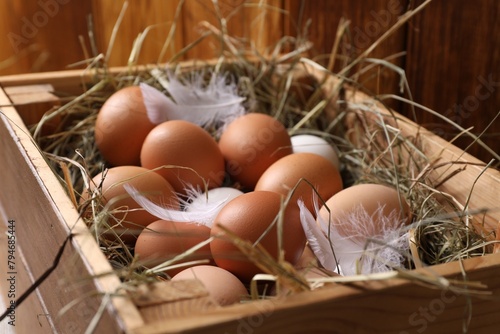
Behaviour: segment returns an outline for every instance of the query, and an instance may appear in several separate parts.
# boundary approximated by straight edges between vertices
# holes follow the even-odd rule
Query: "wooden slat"
[[[182,19],[178,21],[174,21],[176,11],[180,1],[176,0],[165,1],[161,0],[151,0],[147,1],[137,0],[127,0],[128,6],[124,15],[122,23],[118,26],[117,21],[126,0],[93,0],[92,4],[97,43],[101,53],[107,54],[111,50],[108,66],[127,66],[136,37],[147,29],[150,29],[145,38],[138,59],[138,64],[165,62],[174,54],[178,52],[184,43],[183,38],[183,31],[184,27]],[[164,43],[168,36],[174,22],[177,26],[172,37],[171,48],[163,59],[158,59]],[[116,26],[117,30],[114,45],[110,46],[110,39]]]
[[[266,53],[266,47],[274,45],[283,36],[281,31],[283,16],[280,12],[282,5],[282,0],[268,0],[264,1],[254,0],[247,1],[235,0],[230,0],[218,1],[218,7],[215,7],[211,0],[187,1],[184,5],[183,15],[184,31],[184,42],[185,46],[193,42],[200,37],[200,23],[205,21],[212,25],[218,30],[222,29],[220,18],[225,18],[227,27],[227,35],[242,41],[248,45],[251,41],[255,44],[254,47],[262,53]],[[216,58],[221,55],[220,41],[215,36],[210,36],[186,54],[186,59],[203,59]],[[257,7],[260,3],[261,7]]]
[[[476,2],[464,0],[454,1],[433,1],[428,8],[413,20],[408,31],[407,64],[407,71],[411,89],[415,101],[451,119],[464,128],[474,127],[473,133],[480,134],[500,111],[500,52],[498,46],[500,42],[500,2],[495,0],[487,0]],[[459,131],[435,116],[419,110],[417,122],[438,133],[447,140],[451,140]],[[500,117],[487,132],[483,139],[495,152],[500,153],[499,135],[500,131]],[[493,156],[475,143],[468,152],[484,161],[489,161]],[[470,137],[464,136],[456,142],[459,147],[465,148],[474,141]],[[414,2],[418,4],[422,0]]]
[[[208,292],[202,283],[196,280],[166,281],[141,286],[135,291],[131,293],[132,299],[139,309],[146,322],[151,323],[158,321],[164,321],[169,319],[188,316],[192,317],[205,312],[219,308],[218,304],[210,297]]]
[[[476,134],[482,132],[499,110],[500,92],[498,88],[500,51],[494,46],[500,43],[499,23],[500,3],[494,0],[476,2],[458,0],[453,2],[434,1],[408,24],[375,50],[371,56],[382,59],[404,50],[408,55],[393,62],[405,70],[415,101],[455,120],[464,128],[473,127]],[[0,3],[0,13],[6,13],[0,23],[0,35],[7,37],[0,40],[0,74],[25,73],[31,71],[48,71],[65,69],[68,64],[83,60],[85,56],[78,37],[83,36],[85,46],[92,56],[88,34],[87,15],[92,13],[97,51],[105,54],[117,18],[125,0],[94,0],[90,1],[71,1],[59,6],[59,10],[17,49],[11,44],[12,33],[22,37],[23,27],[32,22],[34,16],[41,18],[44,11],[39,2],[28,1],[4,2]],[[305,20],[312,19],[306,37],[316,45],[312,56],[322,57],[330,53],[340,18],[350,19],[351,51],[361,52],[397,19],[396,11],[404,12],[410,4],[413,8],[424,1],[401,1],[370,0],[366,1],[328,0],[303,1],[299,0],[250,0],[250,4],[261,4],[275,8],[282,8],[288,13],[281,15],[277,11],[245,8],[227,22],[231,34],[253,39],[259,49],[272,44],[284,34],[295,36],[304,32]],[[140,63],[156,62],[179,1],[147,0],[131,0],[118,34],[109,63],[112,66],[126,66],[135,37],[147,27],[160,23],[147,37],[139,58]],[[186,0],[174,35],[172,48],[161,61],[165,62],[200,35],[198,25],[203,19],[219,27],[211,0]],[[399,76],[378,66],[360,79],[374,93],[399,93]],[[438,118],[419,110],[417,121],[450,140],[458,131]],[[206,59],[219,55],[216,41],[212,37],[186,54],[184,60],[198,58]],[[496,120],[483,139],[493,150],[499,151],[498,140],[500,121]],[[242,5],[243,0],[218,1],[223,16]],[[489,161],[492,156],[476,144],[468,151],[483,161]],[[411,111],[398,101],[388,101],[389,105],[409,117]],[[460,148],[466,148],[473,140],[463,137],[456,142]],[[483,79],[495,83],[487,88]],[[340,70],[342,62],[340,58],[335,69]],[[456,110],[455,106],[462,106],[462,110]]]
[[[426,287],[403,279],[394,279],[386,281],[368,281],[343,285],[339,284],[331,285],[314,291],[293,295],[283,300],[269,300],[233,306],[193,317],[182,317],[163,322],[151,323],[135,331],[138,334],[171,333],[236,333],[240,332],[263,333],[303,333],[307,332],[372,333],[417,333],[421,332],[438,333],[460,333],[465,317],[469,314],[465,313],[468,301],[472,302],[472,319],[469,330],[474,333],[488,333],[498,328],[499,319],[494,317],[500,310],[500,304],[496,301],[500,293],[500,282],[491,274],[491,270],[500,270],[500,253],[464,261],[463,265],[469,281],[483,283],[493,295],[485,298],[475,297],[467,298],[448,291]],[[417,271],[430,276],[441,275],[461,279],[461,266],[458,262]]]
[[[90,80],[91,73],[86,73],[81,70],[69,70],[65,71],[55,71],[36,73],[28,73],[9,75],[1,76],[0,84],[4,87],[10,87],[46,84],[50,82],[52,87],[57,91],[58,90],[76,94],[82,92],[82,88],[81,83]]]
[[[69,65],[84,58],[78,35],[86,37],[87,33],[87,17],[91,12],[90,1],[2,1],[0,5],[0,12],[2,16],[0,27],[0,61],[6,61],[0,64],[0,71],[2,75],[35,71],[48,71],[64,69]]]
[[[401,134],[406,137],[412,137],[419,136],[422,150],[430,161],[437,161],[450,164],[434,171],[431,175],[431,179],[435,181],[441,180],[453,170],[458,170],[464,167],[463,163],[469,163],[463,171],[443,183],[438,190],[451,195],[462,205],[468,204],[468,210],[472,211],[485,209],[489,210],[483,215],[481,214],[474,218],[477,224],[484,224],[488,231],[495,230],[500,220],[500,201],[500,171],[493,168],[485,169],[485,163],[426,129],[396,112],[397,122],[396,126],[401,130]],[[346,100],[355,105],[361,105],[368,106],[373,110],[392,119],[391,111],[376,99],[346,85]],[[305,70],[318,78],[324,78],[326,71],[322,68],[315,65],[304,64]],[[339,85],[343,84],[341,80],[334,76],[329,76],[325,84],[325,88],[329,87],[333,90]]]
[[[53,94],[54,88],[49,84],[41,84],[37,85],[29,85],[10,87],[6,87],[5,90],[16,109],[18,113],[21,117],[25,125],[29,128],[39,122],[44,115],[55,107],[61,105],[60,99]],[[44,124],[42,133],[46,134],[54,131],[60,123],[60,117],[57,117]]]
[[[100,305],[102,293],[115,293],[120,283],[115,275],[106,275],[94,280],[94,275],[111,273],[111,267],[72,205],[59,182],[41,154],[33,144],[25,126],[13,107],[3,107],[0,125],[0,151],[3,157],[9,157],[0,161],[0,202],[7,217],[16,221],[17,244],[26,256],[26,266],[33,280],[37,279],[54,264],[56,254],[70,231],[76,235],[65,249],[60,262],[54,271],[37,290],[47,311],[47,316],[57,329],[63,332],[83,332],[90,323]],[[142,319],[133,305],[125,298],[114,298],[100,320],[99,325],[104,332],[119,332],[122,326],[133,328],[143,324]],[[10,101],[2,89],[0,92],[0,105],[8,105]],[[65,313],[59,314],[62,309],[83,297],[81,301],[77,303]],[[36,310],[26,310],[26,317],[33,317]]]
[[[84,91],[84,87],[96,83],[95,71],[81,70],[56,71],[37,73],[29,73],[13,75],[0,76],[0,85],[5,89],[12,89],[11,87],[27,86],[34,85],[45,85],[48,81],[54,89],[54,92],[62,94],[65,96],[78,96]],[[145,71],[156,65],[143,64],[135,66],[113,67],[108,70],[109,75],[114,75],[126,73],[133,75],[141,71]],[[195,60],[181,62],[183,63],[183,69],[188,69],[192,67],[198,67],[204,65],[214,65],[217,60],[212,59],[208,59],[202,62]],[[7,104],[1,106],[7,106],[12,104],[10,100]]]
[[[338,51],[339,57],[336,61],[334,71],[337,72],[346,66],[345,57],[349,57],[352,60],[367,49],[396,22],[399,16],[406,11],[407,1],[388,1],[372,0],[360,2],[347,0],[335,1],[324,0],[308,1],[285,0],[285,9],[290,12],[290,21],[285,24],[284,32],[293,35],[302,34],[307,21],[311,21],[305,37],[310,39],[314,44],[314,50],[311,57],[324,65],[328,64],[328,58],[332,50],[341,18],[351,22]],[[360,76],[358,82],[364,85],[375,94],[388,93],[398,93],[400,76],[395,73],[380,66],[375,66],[375,68]],[[385,59],[405,50],[405,42],[406,34],[404,26],[381,44],[368,56],[372,58]],[[404,69],[404,58],[401,56],[390,62]],[[345,73],[350,77],[356,74],[362,67],[356,66],[351,72]],[[399,104],[394,102],[391,106],[397,110]],[[368,64],[364,63],[363,68]]]
[[[14,329],[18,333],[33,331],[35,327],[40,334],[45,334],[53,333],[53,329],[49,320],[51,319],[46,316],[46,311],[39,299],[37,293],[33,293],[15,311],[13,318],[8,317],[0,323],[0,332],[13,333]],[[13,262],[15,274],[11,275],[6,259],[0,275],[1,282],[0,287],[1,298],[3,303],[0,304],[7,307],[13,299],[18,298],[21,293],[27,290],[32,283],[32,278],[29,271],[25,266],[25,257],[16,241]],[[6,216],[0,204],[0,218],[2,221],[0,224],[0,246],[1,252],[7,256],[8,245],[7,236],[7,228],[8,222],[11,218]],[[10,282],[7,280],[14,276],[15,289],[12,291],[16,296],[9,296]],[[0,309],[2,314],[6,309]],[[3,188],[2,191],[7,191]]]

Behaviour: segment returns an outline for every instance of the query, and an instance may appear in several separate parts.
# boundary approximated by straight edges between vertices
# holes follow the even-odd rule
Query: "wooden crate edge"
[[[115,294],[120,286],[118,278],[110,274],[112,270],[111,266],[102,253],[83,222],[78,215],[61,185],[32,141],[28,131],[14,108],[7,105],[10,101],[4,91],[0,89],[0,102],[3,106],[2,111],[2,128],[9,138],[4,138],[5,143],[9,140],[17,146],[23,158],[17,163],[23,163],[31,169],[36,183],[32,185],[37,189],[28,190],[31,195],[35,192],[45,194],[50,207],[45,208],[59,218],[49,224],[61,224],[62,232],[54,232],[55,244],[61,246],[70,230],[73,235],[70,242],[71,246],[66,248],[64,252],[73,252],[68,257],[76,257],[83,261],[84,267],[80,268],[82,274],[87,273],[98,291],[102,293]],[[108,311],[116,318],[118,327],[133,328],[142,325],[142,318],[130,301],[125,298],[112,298]],[[28,266],[31,271],[38,260],[27,255]],[[20,249],[31,247],[29,240],[19,240]],[[38,268],[36,272],[30,273],[37,278],[42,268]],[[36,238],[37,231],[31,231],[26,233]],[[56,317],[58,310],[51,310],[51,316]],[[9,170],[14,174],[9,176],[14,178],[17,171]],[[53,244],[43,246],[56,248]],[[4,205],[8,203],[8,199],[4,199]],[[84,294],[89,291],[82,290],[80,293]],[[57,298],[54,294],[51,298]],[[30,225],[29,230],[34,228]],[[50,298],[47,294],[45,297]]]

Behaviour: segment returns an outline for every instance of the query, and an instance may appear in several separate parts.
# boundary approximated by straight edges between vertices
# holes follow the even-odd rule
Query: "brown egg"
[[[114,219],[109,219],[108,224],[116,229],[120,228],[117,224],[121,222],[121,228],[133,231],[127,231],[120,237],[127,243],[134,241],[137,234],[147,225],[159,219],[146,211],[130,197],[123,186],[126,183],[134,187],[152,201],[163,206],[179,210],[180,208],[179,201],[172,187],[167,181],[157,174],[144,168],[136,166],[118,166],[109,169],[95,176],[92,181],[91,186],[92,192],[97,185],[102,187],[103,204],[109,203],[109,210],[114,210],[113,215]],[[90,194],[87,191],[82,197],[82,202],[90,198]]]
[[[203,265],[199,265],[183,270],[172,278],[173,281],[186,280],[190,280],[195,279],[200,281],[205,287],[210,296],[220,305],[223,306],[234,304],[240,302],[248,293],[242,282],[234,275],[228,271],[215,266]]]
[[[238,118],[229,124],[222,134],[219,143],[220,149],[226,161],[226,169],[229,175],[236,181],[251,191],[262,174],[268,167],[276,161],[285,156],[292,153],[291,141],[287,131],[283,124],[269,115],[258,113],[250,113]]]
[[[311,185],[315,188],[321,198],[325,201],[343,188],[342,178],[337,168],[328,159],[316,154],[302,152],[304,153],[294,153],[282,158],[276,162],[265,171],[255,186],[255,190],[263,190],[276,192],[287,196],[292,189],[295,189],[290,203],[296,205],[298,199],[302,199],[309,210],[314,214],[314,206],[313,197],[314,191]],[[322,202],[318,199],[317,203],[320,207]],[[307,180],[310,184],[300,180],[302,179]]]
[[[255,274],[263,272],[246,257],[227,237],[219,225],[224,227],[243,240],[254,243],[264,234],[279,214],[283,196],[275,192],[263,191],[254,191],[239,196],[232,200],[224,206],[217,216],[212,227],[211,234],[214,238],[210,245],[213,257],[217,265],[231,272],[244,281],[250,281]],[[284,213],[282,237],[285,260],[293,264],[299,259],[303,251],[306,239],[301,225],[299,212],[297,206],[287,208]],[[277,228],[275,224],[259,242],[266,249],[269,254],[277,259],[279,249]]]
[[[140,154],[143,142],[147,135],[155,126],[148,118],[141,91],[140,86],[131,86],[120,89],[108,98],[101,108],[97,116],[95,127],[95,141],[100,153],[107,162],[113,166],[130,165],[140,165]]]
[[[196,188],[204,189],[204,181],[208,183],[208,188],[214,188],[221,185],[225,175],[224,164],[224,159],[215,140],[209,133],[199,126],[183,120],[171,120],[158,125],[149,133],[144,142],[141,153],[141,165],[146,168],[151,169],[166,165],[172,166],[172,168],[161,168],[156,170],[158,174],[164,177],[174,188],[179,193],[185,193],[186,185],[191,185]]]
[[[148,268],[152,268],[185,252],[189,249],[207,240],[210,236],[210,228],[206,226],[195,223],[176,222],[165,220],[157,220],[146,227],[140,234],[137,239],[135,246],[135,254],[142,263]],[[190,261],[203,260],[211,260],[210,246],[207,244],[203,247],[173,264],[185,263]],[[172,276],[187,268],[186,266],[166,271],[168,275]]]
[[[411,217],[410,207],[404,197],[394,188],[385,185],[377,184],[358,184],[347,188],[339,192],[326,201],[326,207],[324,206],[320,209],[319,216],[326,222],[330,221],[332,225],[341,236],[352,237],[357,240],[363,237],[369,237],[380,236],[387,229],[394,229],[401,225],[410,223]],[[359,220],[359,226],[354,226],[351,222]],[[370,221],[363,219],[363,217],[368,217]],[[331,211],[330,215],[327,208]]]

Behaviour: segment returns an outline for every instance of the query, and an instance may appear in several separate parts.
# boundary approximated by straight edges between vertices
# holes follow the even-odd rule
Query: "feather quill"
[[[222,127],[245,113],[245,109],[243,105],[245,98],[238,95],[237,87],[235,83],[227,79],[227,76],[218,74],[213,72],[208,83],[206,84],[203,77],[203,73],[199,72],[192,73],[191,80],[184,83],[174,76],[173,74],[169,73],[167,79],[160,81],[169,95],[168,96],[155,88],[145,83],[141,83],[140,85],[149,119],[156,125],[167,120],[183,120],[191,122],[204,127],[217,126]]]
[[[315,219],[302,200],[298,200],[298,204],[300,211],[300,220],[303,228],[310,247],[320,263],[324,268],[335,272],[337,266],[337,262],[334,255],[331,250],[330,243],[328,239],[317,224]]]

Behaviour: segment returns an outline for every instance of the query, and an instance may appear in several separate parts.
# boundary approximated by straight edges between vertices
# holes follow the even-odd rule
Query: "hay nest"
[[[402,117],[387,108],[373,95],[363,102],[351,99],[354,92],[363,92],[363,87],[355,81],[356,75],[344,76],[362,63],[374,48],[422,8],[403,15],[395,25],[365,52],[346,62],[346,68],[339,73],[331,73],[332,63],[340,54],[329,55],[329,64],[321,64],[307,57],[311,44],[302,38],[285,37],[269,49],[275,51],[265,55],[260,54],[250,42],[244,43],[227,35],[225,27],[215,27],[203,21],[204,36],[215,35],[221,43],[222,52],[219,57],[209,61],[197,61],[187,64],[174,60],[182,58],[184,52],[196,44],[188,46],[166,64],[145,66],[132,65],[120,72],[113,72],[101,57],[85,60],[89,65],[85,72],[91,73],[92,79],[81,96],[67,98],[63,106],[51,111],[32,130],[33,135],[81,213],[91,207],[92,214],[85,216],[85,220],[119,277],[132,286],[141,282],[169,279],[159,272],[147,270],[135,259],[132,249],[117,238],[113,241],[102,236],[101,232],[109,229],[109,218],[113,216],[97,195],[90,201],[80,201],[83,192],[88,189],[93,176],[109,167],[100,154],[94,139],[94,125],[101,106],[115,92],[123,87],[145,83],[162,90],[162,79],[173,73],[180,81],[189,82],[193,74],[228,73],[236,82],[239,96],[245,97],[245,107],[251,112],[261,112],[274,116],[284,124],[291,134],[309,133],[323,137],[338,149],[344,183],[350,185],[369,182],[390,185],[398,189],[410,204],[414,219],[408,228],[411,233],[412,252],[403,255],[406,259],[404,268],[393,268],[400,273],[421,264],[432,265],[482,255],[491,251],[492,234],[472,228],[468,221],[472,213],[464,211],[451,195],[442,193],[429,175],[442,162],[434,161],[427,157],[421,145],[418,131],[412,136],[403,136],[397,127]],[[261,269],[290,290],[297,291],[314,288],[312,284],[286,262],[272,259],[260,249],[234,237],[234,241]],[[61,117],[59,128],[47,136],[41,129],[53,117]],[[348,25],[339,28],[337,45],[348,30]],[[216,137],[218,129],[208,129]],[[339,281],[338,277],[332,277],[332,281]],[[450,173],[449,178],[456,177]]]

